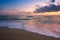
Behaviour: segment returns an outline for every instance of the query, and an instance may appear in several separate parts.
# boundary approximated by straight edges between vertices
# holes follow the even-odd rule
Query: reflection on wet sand
[[[26,23],[25,30],[26,30],[37,33],[49,36],[53,36],[59,38],[60,38],[60,30],[59,32],[60,28],[60,19],[59,21],[60,17],[60,16],[38,16],[40,17],[36,17],[32,20],[26,22],[26,20],[25,23]]]

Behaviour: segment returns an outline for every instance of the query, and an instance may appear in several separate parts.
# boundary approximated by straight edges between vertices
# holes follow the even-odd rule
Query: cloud
[[[36,13],[45,12],[49,12],[60,11],[60,5],[50,4],[49,5],[42,7],[40,7],[36,8],[34,12]]]
[[[16,11],[12,10],[0,9],[0,15],[14,15],[12,14],[16,15],[18,13]]]
[[[30,12],[22,11],[14,9],[13,10],[5,9],[0,9],[0,15],[30,15],[32,13]]]

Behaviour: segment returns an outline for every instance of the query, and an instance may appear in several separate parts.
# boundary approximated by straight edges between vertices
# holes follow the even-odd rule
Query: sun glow
[[[60,11],[56,12],[46,12],[43,14],[52,15],[60,15]]]
[[[60,15],[60,11],[56,12],[50,12],[38,13],[33,13],[33,15]]]

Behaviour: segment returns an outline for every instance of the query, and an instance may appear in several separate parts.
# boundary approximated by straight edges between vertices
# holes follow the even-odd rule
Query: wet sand
[[[15,29],[4,27],[5,28],[0,27],[0,40],[60,40],[59,38],[56,38],[43,35],[31,32],[26,31],[21,29]]]

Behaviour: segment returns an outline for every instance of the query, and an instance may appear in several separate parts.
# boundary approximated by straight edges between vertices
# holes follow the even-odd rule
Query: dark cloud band
[[[40,8],[39,6],[34,12],[36,13],[45,12],[51,12],[56,11],[60,11],[60,5],[50,4],[48,5],[50,6],[45,6]]]

